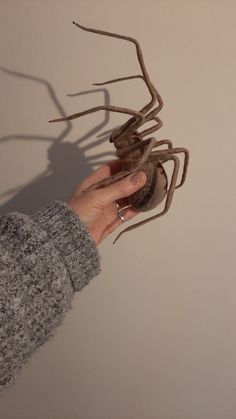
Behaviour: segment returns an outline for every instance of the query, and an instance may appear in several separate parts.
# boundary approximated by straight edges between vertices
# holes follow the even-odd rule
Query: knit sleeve
[[[60,201],[57,201],[30,217],[19,213],[6,214],[0,217],[0,389],[13,382],[17,372],[30,357],[42,344],[46,342],[63,320],[65,314],[70,307],[74,292],[82,289],[100,270],[100,262],[97,249],[85,226],[67,204]]]

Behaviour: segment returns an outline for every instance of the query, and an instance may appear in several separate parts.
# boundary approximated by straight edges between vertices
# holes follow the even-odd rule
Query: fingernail
[[[138,185],[142,183],[143,183],[146,178],[146,176],[144,172],[141,171],[136,173],[131,176],[130,181],[133,185]]]

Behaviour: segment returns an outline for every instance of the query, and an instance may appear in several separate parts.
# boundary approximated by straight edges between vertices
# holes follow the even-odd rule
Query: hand
[[[146,181],[146,176],[144,172],[136,172],[134,175],[130,175],[115,183],[108,186],[93,190],[82,192],[97,182],[119,172],[121,165],[119,160],[116,160],[102,166],[80,183],[72,195],[68,200],[68,204],[80,218],[82,222],[86,225],[90,234],[97,245],[109,234],[113,232],[122,222],[117,214],[117,207],[116,202],[118,202],[121,208],[126,206],[127,202],[125,198],[134,193],[144,185]],[[130,220],[139,213],[134,207],[130,207],[125,210],[124,216],[126,221]]]

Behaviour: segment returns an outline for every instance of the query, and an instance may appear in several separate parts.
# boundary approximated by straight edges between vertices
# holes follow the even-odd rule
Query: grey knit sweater
[[[60,201],[57,201],[30,217],[19,213],[10,213],[0,217],[0,390],[13,382],[17,372],[30,357],[53,333],[63,319],[65,314],[70,307],[74,292],[79,291],[100,271],[99,255],[96,247],[85,226],[67,204]]]

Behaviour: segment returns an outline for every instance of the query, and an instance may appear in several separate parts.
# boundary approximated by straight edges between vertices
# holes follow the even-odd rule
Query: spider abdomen
[[[168,184],[168,179],[165,171],[162,165],[159,163],[148,162],[143,166],[141,170],[145,172],[147,177],[147,181],[143,187],[129,197],[129,201],[131,205],[140,211],[148,211],[154,208],[163,201],[164,197],[166,196]]]

